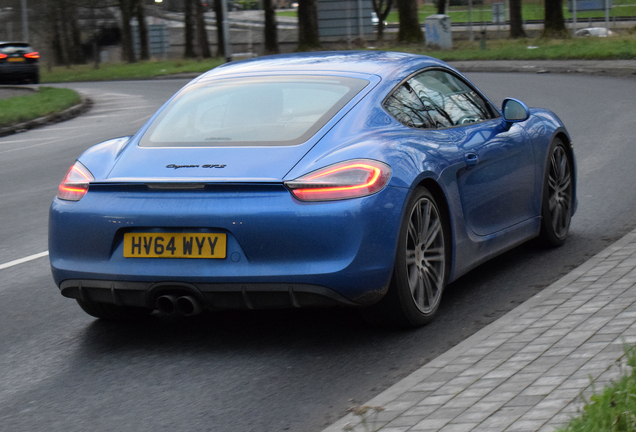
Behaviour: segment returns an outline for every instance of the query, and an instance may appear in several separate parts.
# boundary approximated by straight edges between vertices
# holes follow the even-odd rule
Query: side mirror
[[[524,103],[518,100],[511,98],[507,98],[503,101],[502,108],[503,116],[505,121],[511,123],[524,121],[528,119],[530,114],[529,109]]]

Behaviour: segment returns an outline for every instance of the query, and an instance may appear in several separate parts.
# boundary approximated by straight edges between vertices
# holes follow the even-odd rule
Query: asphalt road
[[[0,368],[0,431],[162,431],[318,431],[343,415],[348,407],[368,399],[516,306],[636,226],[636,175],[633,143],[636,132],[633,111],[636,89],[635,80],[561,75],[473,74],[469,77],[499,104],[506,95],[519,98],[531,106],[543,106],[558,112],[573,136],[579,165],[579,211],[572,222],[572,235],[564,247],[548,251],[531,244],[524,245],[476,269],[448,287],[437,320],[422,329],[396,332],[369,328],[352,310],[296,311],[245,313],[232,312],[174,321],[159,318],[143,324],[120,324],[96,321],[82,312],[74,301],[61,297],[50,276],[46,257],[3,268],[3,264],[47,250],[47,211],[59,182],[76,157],[93,142],[134,132],[184,81],[160,81],[74,84],[68,86],[89,93],[96,105],[87,115],[64,123],[0,139]]]

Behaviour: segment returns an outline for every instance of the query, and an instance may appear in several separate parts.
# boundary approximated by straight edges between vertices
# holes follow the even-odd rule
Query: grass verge
[[[636,364],[636,347],[626,348],[627,365],[631,367],[631,371],[625,371],[620,380],[604,388],[601,393],[594,393],[584,406],[581,414],[577,417],[572,419],[569,424],[556,430],[555,432],[598,432],[602,431],[615,432],[631,432],[636,430],[636,375],[634,371]]]
[[[224,59],[209,59],[200,61],[194,60],[160,61],[146,61],[129,64],[117,63],[100,64],[97,69],[91,64],[54,67],[49,70],[45,67],[41,67],[41,83],[61,82],[94,81],[106,81],[151,78],[160,76],[191,72],[200,73],[207,71],[223,63]]]
[[[50,114],[60,112],[80,102],[81,98],[75,91],[68,89],[62,89],[47,87],[40,87],[40,90],[31,95],[14,97],[6,99],[0,100],[0,127],[9,126],[38,118]]]
[[[446,61],[479,60],[571,60],[579,59],[588,60],[636,59],[636,35],[626,35],[607,38],[574,38],[561,40],[551,39],[521,39],[517,40],[501,39],[487,40],[486,49],[482,50],[479,42],[459,41],[455,42],[452,50],[441,51],[427,50],[422,45],[402,46],[385,46],[375,47],[379,49],[385,49],[429,55]]]

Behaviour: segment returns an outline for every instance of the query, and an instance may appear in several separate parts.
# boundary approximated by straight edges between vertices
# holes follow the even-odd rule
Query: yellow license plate
[[[21,58],[17,57],[19,58],[8,58],[8,61],[11,62],[23,62],[24,60],[25,59]]]
[[[227,238],[226,234],[220,233],[124,233],[124,251],[123,253],[125,258],[205,258],[222,259],[226,257],[226,250]]]

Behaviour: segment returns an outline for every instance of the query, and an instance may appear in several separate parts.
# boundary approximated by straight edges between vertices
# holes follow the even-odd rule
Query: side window
[[[396,119],[407,126],[417,128],[443,128],[487,120],[494,117],[486,101],[464,82],[450,73],[439,70],[428,70],[409,79],[396,89],[390,97],[385,101],[384,106]]]

